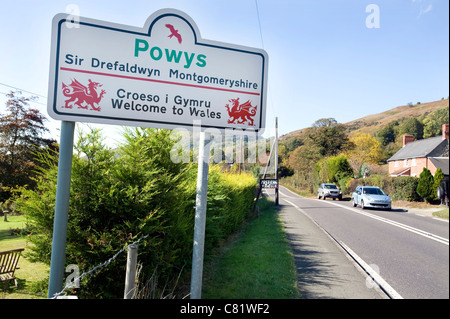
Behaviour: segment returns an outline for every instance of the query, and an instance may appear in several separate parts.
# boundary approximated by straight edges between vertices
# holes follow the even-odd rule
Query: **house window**
[[[399,165],[398,166],[398,161],[395,161],[394,167],[398,167]]]
[[[414,167],[416,167],[417,166],[416,159],[417,158],[413,158],[412,161],[411,165]]]
[[[405,159],[404,162],[404,167],[408,167],[408,159]]]

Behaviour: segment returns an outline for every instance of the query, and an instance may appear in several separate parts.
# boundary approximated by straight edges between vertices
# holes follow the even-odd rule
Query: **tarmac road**
[[[374,210],[364,210],[352,207],[351,202],[327,200],[307,199],[293,193],[284,187],[280,187],[280,214],[285,224],[287,235],[291,242],[299,276],[299,288],[303,298],[317,298],[374,299],[382,297],[413,299],[449,299],[449,222],[394,209],[389,212]],[[374,284],[373,278],[378,282],[380,287]]]

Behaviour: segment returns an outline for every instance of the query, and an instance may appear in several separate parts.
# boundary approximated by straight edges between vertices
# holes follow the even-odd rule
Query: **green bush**
[[[256,180],[251,174],[243,174],[239,175],[230,173],[224,173],[216,166],[210,167],[208,190],[207,223],[205,249],[215,247],[239,228],[243,222],[249,215],[253,206],[255,196]]]
[[[393,178],[393,188],[391,192],[394,200],[418,201],[420,201],[420,197],[416,191],[418,183],[418,178],[414,177],[406,176],[402,176]]]
[[[66,264],[76,264],[82,273],[107,260],[123,247],[145,235],[150,236],[139,244],[139,259],[143,265],[142,277],[150,277],[154,270],[158,269],[159,281],[162,286],[176,278],[182,269],[189,269],[192,256],[197,170],[197,164],[173,163],[170,159],[170,152],[175,142],[170,137],[170,130],[133,129],[125,133],[126,143],[115,152],[103,144],[99,131],[94,130],[90,133],[79,137],[73,158],[71,191],[66,254]],[[256,180],[249,175],[233,176],[222,173],[212,166],[208,191],[208,205],[205,247],[212,248],[241,225],[253,202]],[[40,159],[54,164],[41,171],[36,191],[22,189],[22,195],[17,200],[17,209],[26,214],[32,234],[29,239],[32,244],[30,256],[37,261],[50,263],[57,170],[55,155],[49,154]],[[123,296],[126,254],[121,254],[108,268],[84,278],[77,293],[80,298],[119,298]]]
[[[437,194],[437,190],[440,185],[441,185],[441,181],[445,179],[443,172],[441,168],[438,168],[436,172],[435,171],[433,186],[432,195],[433,193],[433,199],[437,200],[438,199]]]
[[[319,181],[319,184],[323,182],[336,183],[341,187],[345,189],[347,181],[353,177],[353,171],[347,159],[344,155],[339,155],[321,159],[315,166],[314,171],[315,179]]]
[[[429,169],[425,168],[423,168],[423,170],[419,177],[419,179],[417,187],[417,192],[422,198],[428,202],[431,202],[435,196],[435,193],[433,192],[434,180],[432,175]]]

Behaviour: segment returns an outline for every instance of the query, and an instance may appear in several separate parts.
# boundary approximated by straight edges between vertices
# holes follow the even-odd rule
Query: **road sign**
[[[76,122],[87,122],[133,126],[164,128],[193,127],[193,121],[201,121],[201,128],[260,130],[265,126],[268,57],[265,50],[202,39],[195,23],[189,16],[179,10],[165,9],[156,12],[148,18],[143,28],[128,26],[81,17],[73,23],[66,14],[57,14],[53,19],[51,57],[48,102],[48,114],[55,119]]]
[[[260,182],[260,187],[263,188],[278,188],[278,180],[276,179],[261,179]]]
[[[148,18],[143,28],[134,27],[80,17],[71,22],[72,15],[58,14],[53,18],[48,103],[48,114],[61,122],[61,136],[53,238],[48,296],[53,297],[62,287],[67,232],[74,129],[76,122],[81,122],[175,129],[185,127],[201,127],[194,236],[193,261],[191,283],[191,299],[201,298],[201,291],[208,178],[210,134],[205,128],[250,130],[259,131],[265,127],[268,56],[263,50],[202,39],[194,21],[184,13],[174,9],[165,9],[156,12]]]

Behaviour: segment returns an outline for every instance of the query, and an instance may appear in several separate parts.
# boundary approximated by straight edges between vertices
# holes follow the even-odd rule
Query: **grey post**
[[[275,117],[275,143],[274,153],[275,173],[275,178],[277,181],[277,186],[275,190],[275,203],[278,207],[279,203],[279,185],[278,166],[278,117]]]
[[[61,291],[63,287],[63,279],[65,268],[65,256],[68,218],[70,189],[72,162],[75,122],[61,121],[61,131],[59,157],[55,210],[52,247],[49,284],[48,293],[48,297],[51,298],[57,293]]]
[[[128,247],[127,260],[126,271],[125,286],[124,295],[124,299],[132,299],[135,294],[136,286],[136,279],[137,261],[138,249],[138,245],[131,245]]]
[[[204,132],[200,132],[198,169],[197,184],[196,205],[195,218],[194,235],[193,250],[190,299],[201,299],[203,266],[205,231],[206,220],[207,202],[208,177],[209,169],[210,141],[210,133]]]

